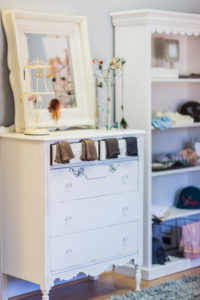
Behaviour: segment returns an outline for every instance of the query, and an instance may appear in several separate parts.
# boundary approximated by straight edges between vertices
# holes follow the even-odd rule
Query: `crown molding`
[[[196,35],[194,36],[200,35],[200,14],[191,14],[179,12],[171,12],[167,11],[155,10],[145,9],[147,10],[138,10],[119,12],[115,12],[110,14],[112,18],[112,22],[115,27],[119,26],[140,25],[148,25],[151,33],[157,32],[159,33],[174,34],[178,34],[185,35],[183,34],[192,35]]]

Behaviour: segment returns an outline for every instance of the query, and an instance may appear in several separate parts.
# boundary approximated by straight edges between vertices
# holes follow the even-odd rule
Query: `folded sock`
[[[106,156],[108,159],[111,158],[118,158],[118,156],[120,153],[118,142],[118,140],[114,138],[112,139],[107,139],[105,140],[106,144]]]
[[[93,140],[83,140],[81,141],[82,145],[82,151],[81,160],[86,161],[90,161],[97,160],[97,153],[95,143]]]
[[[138,154],[137,138],[135,137],[128,137],[126,138],[125,138],[127,146],[127,155],[130,156],[137,156]]]
[[[56,145],[56,155],[55,162],[59,163],[63,163],[64,164],[69,163],[70,160],[75,157],[73,153],[71,148],[70,143],[66,142],[57,142]]]

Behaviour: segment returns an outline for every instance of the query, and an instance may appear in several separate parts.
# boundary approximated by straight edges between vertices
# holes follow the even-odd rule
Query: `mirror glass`
[[[71,58],[69,38],[65,36],[56,35],[38,34],[27,33],[25,34],[27,42],[30,68],[24,72],[30,72],[30,91],[32,92],[41,93],[41,95],[34,97],[34,108],[47,109],[50,99],[56,98],[60,100],[62,108],[73,108],[77,106],[75,92],[72,63]]]

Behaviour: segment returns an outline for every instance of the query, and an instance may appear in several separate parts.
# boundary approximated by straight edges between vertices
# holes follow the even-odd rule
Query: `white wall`
[[[28,0],[19,0],[15,1],[11,0],[0,0],[0,8],[14,8],[28,10],[40,11],[70,14],[77,14],[86,15],[88,19],[90,44],[92,57],[111,58],[113,50],[112,27],[109,12],[114,11],[148,8],[179,11],[195,13],[200,13],[200,0],[100,0],[58,0],[54,1],[50,0],[36,0],[32,1]],[[14,117],[14,109],[12,92],[10,86],[8,77],[9,75],[6,60],[7,47],[4,33],[1,24],[0,27],[0,97],[0,125],[8,126],[13,123]],[[31,285],[23,281],[21,281],[10,278],[8,286],[9,290],[8,293],[10,297],[18,294],[27,292],[39,288],[35,285]]]
[[[123,10],[148,8],[170,10],[196,13],[200,13],[200,4],[199,0],[100,0],[102,1],[95,0],[58,0],[54,1],[40,0],[29,1],[23,0],[19,0],[15,1],[11,0],[0,0],[0,8],[15,8],[28,10],[53,12],[71,14],[82,14],[87,16],[88,20],[90,44],[92,57],[110,58],[112,55],[112,29],[109,12]],[[0,39],[1,43],[0,54],[0,126],[3,125],[7,126],[13,123],[14,117],[14,109],[12,92],[8,80],[8,71],[6,61],[7,45],[6,47],[5,36],[1,25],[0,27]]]

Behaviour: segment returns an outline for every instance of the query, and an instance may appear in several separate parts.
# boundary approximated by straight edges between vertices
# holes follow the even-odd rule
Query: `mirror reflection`
[[[76,101],[73,73],[70,50],[69,38],[63,36],[40,34],[34,34],[26,33],[27,44],[28,48],[29,62],[33,66],[29,69],[31,81],[30,84],[30,91],[34,92],[39,94],[34,98],[35,103],[34,108],[47,109],[50,101],[54,98],[60,100],[62,108],[73,108],[77,106]]]

